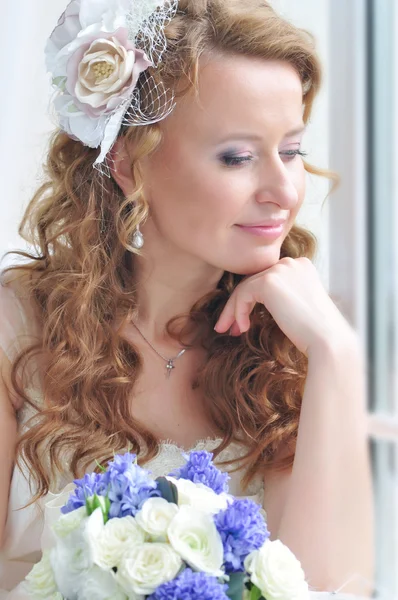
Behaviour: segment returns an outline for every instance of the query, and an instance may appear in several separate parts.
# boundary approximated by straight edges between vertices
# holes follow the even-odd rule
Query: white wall
[[[0,54],[2,58],[0,65],[0,178],[1,182],[0,199],[0,255],[8,250],[24,245],[17,232],[17,228],[24,208],[38,185],[39,171],[43,157],[48,134],[53,127],[47,115],[47,107],[50,90],[44,67],[44,47],[46,36],[50,34],[65,5],[64,0],[54,0],[50,3],[46,0],[19,0],[7,3],[7,9],[0,23]],[[18,38],[16,38],[15,23],[18,23]]]

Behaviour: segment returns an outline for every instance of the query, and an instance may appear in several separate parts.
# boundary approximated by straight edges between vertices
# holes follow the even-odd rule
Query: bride
[[[265,0],[181,0],[177,2],[137,2],[137,10],[155,15],[141,37],[133,17],[122,14],[123,1],[72,0],[46,46],[47,64],[59,93],[54,103],[61,124],[51,140],[44,182],[29,205],[20,230],[37,246],[24,262],[3,271],[0,293],[1,324],[0,467],[1,598],[24,598],[19,584],[39,558],[51,507],[66,484],[129,447],[155,476],[168,473],[183,463],[182,450],[204,448],[213,452],[217,464],[232,473],[231,492],[263,502],[272,539],[280,538],[299,558],[314,596],[339,591],[336,597],[371,596],[373,572],[372,486],[367,445],[364,363],[358,337],[328,296],[312,262],[316,248],[315,236],[294,222],[305,198],[305,172],[328,175],[303,161],[302,139],[321,80],[320,64],[310,36],[279,17]]]

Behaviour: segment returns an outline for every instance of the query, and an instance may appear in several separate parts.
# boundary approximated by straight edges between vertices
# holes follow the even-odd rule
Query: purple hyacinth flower
[[[217,579],[214,577],[202,572],[193,572],[191,569],[187,568],[175,579],[158,587],[154,593],[148,597],[148,600],[228,600],[226,593],[228,586],[218,583]]]
[[[212,462],[213,454],[206,451],[193,451],[188,454],[183,455],[186,460],[186,464],[170,474],[175,477],[189,480],[195,483],[201,483],[212,489],[215,493],[219,494],[223,492],[228,492],[228,481],[231,477],[226,473],[224,473],[217,469]]]
[[[225,569],[227,573],[244,571],[244,561],[248,554],[254,550],[259,549],[270,535],[265,521],[260,511],[260,506],[253,501],[246,498],[240,499],[236,499],[224,510],[215,515],[214,520],[218,531],[222,539],[224,550],[224,559]]]
[[[109,467],[106,473],[104,473],[104,478],[107,485],[108,495],[111,504],[109,512],[109,518],[118,518],[136,514],[148,498],[160,495],[155,481],[150,478],[149,472],[136,464],[136,454],[127,453],[123,455],[116,455],[113,461],[109,462]]]
[[[75,479],[74,481],[76,488],[70,496],[66,505],[60,509],[62,513],[66,514],[86,505],[86,499],[92,497],[94,494],[106,496],[107,488],[104,476],[106,473],[91,473],[86,475],[81,479]]]

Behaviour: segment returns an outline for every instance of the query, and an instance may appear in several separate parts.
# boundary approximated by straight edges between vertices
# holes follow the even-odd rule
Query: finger
[[[240,336],[242,332],[241,331],[236,321],[235,320],[230,330],[230,335],[233,336]]]
[[[235,295],[234,297],[230,297],[221,314],[214,328],[218,333],[222,333],[228,330],[235,321]]]
[[[237,301],[235,309],[235,318],[239,328],[242,333],[246,331],[250,328],[250,315],[256,303],[256,301],[251,297],[247,297],[247,299],[241,298]]]

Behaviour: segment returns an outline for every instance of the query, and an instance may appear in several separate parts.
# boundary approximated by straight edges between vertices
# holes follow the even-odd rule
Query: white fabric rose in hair
[[[173,549],[169,544],[153,542],[135,546],[127,551],[124,555],[116,576],[119,585],[128,593],[132,590],[136,594],[150,595],[161,585],[175,578],[183,565],[181,558]]]
[[[86,114],[93,118],[111,113],[123,100],[128,99],[136,85],[139,75],[152,64],[142,50],[136,49],[127,37],[127,29],[121,28],[112,34],[101,33],[101,37],[95,39],[91,42],[84,43],[74,51],[67,64],[67,72],[66,89],[75,99],[76,106]]]
[[[59,20],[46,45],[46,66],[52,77],[53,83],[61,93],[54,100],[54,106],[58,114],[60,125],[73,139],[82,141],[85,145],[95,148],[101,144],[105,136],[111,138],[106,142],[109,148],[122,120],[140,73],[146,70],[152,63],[142,50],[135,48],[129,36],[129,25],[127,21],[127,13],[135,6],[126,0],[72,0]]]
[[[309,600],[309,594],[308,585],[305,579],[305,575],[300,563],[290,549],[279,540],[271,541],[267,540],[260,549],[253,552],[246,558],[244,565],[247,572],[249,573],[251,581],[259,588],[263,596],[269,600]]]
[[[178,512],[178,508],[177,505],[169,502],[163,498],[154,497],[147,500],[140,511],[136,515],[137,524],[150,535],[153,540],[160,541],[167,541],[167,529],[172,520]]]
[[[212,516],[197,510],[189,506],[184,505],[180,507],[179,513],[175,516],[168,529],[168,534],[170,542],[173,547],[178,553],[194,570],[206,572],[217,577],[223,575],[222,567],[223,561],[223,546],[221,538],[217,530]]]

